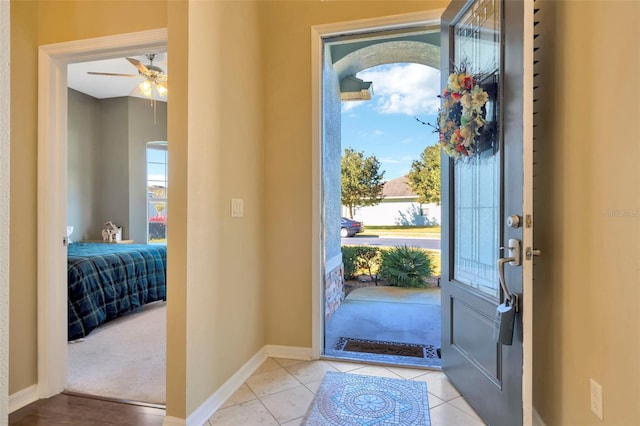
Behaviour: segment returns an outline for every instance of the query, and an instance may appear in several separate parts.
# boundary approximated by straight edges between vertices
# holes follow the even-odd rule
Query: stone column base
[[[344,299],[344,267],[342,262],[337,267],[325,273],[324,281],[325,295],[325,320],[326,322],[339,307]]]

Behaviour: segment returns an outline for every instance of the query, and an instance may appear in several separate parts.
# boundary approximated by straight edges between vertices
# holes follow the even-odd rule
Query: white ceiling
[[[68,87],[98,99],[129,96],[145,98],[136,87],[144,80],[138,75],[138,71],[125,57],[107,60],[70,64],[67,71],[67,81]],[[167,63],[167,53],[158,53],[152,64],[161,68],[168,74]],[[87,74],[88,71],[126,74],[130,74],[137,77],[104,76]],[[145,55],[131,56],[148,66],[149,61]],[[160,97],[156,94],[156,100],[166,101],[168,96]]]

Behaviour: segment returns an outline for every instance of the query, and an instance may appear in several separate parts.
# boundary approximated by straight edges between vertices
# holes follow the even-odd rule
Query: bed
[[[162,245],[85,243],[80,242],[70,244],[68,248],[68,341],[84,337],[101,324],[154,301],[166,300],[166,246]]]

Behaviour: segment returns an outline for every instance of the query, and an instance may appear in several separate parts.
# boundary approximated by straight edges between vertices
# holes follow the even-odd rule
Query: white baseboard
[[[268,357],[265,347],[263,347],[235,373],[213,394],[202,404],[188,416],[185,424],[188,426],[200,426],[207,423],[209,419],[240,386],[257,370]]]
[[[533,418],[533,426],[546,426],[546,425],[542,418],[534,406],[533,408],[532,416]]]
[[[38,400],[38,385],[33,385],[28,387],[9,396],[8,405],[8,409],[9,413],[16,411]]]
[[[279,358],[293,359],[300,360],[309,360],[313,359],[312,352],[312,348],[270,345],[266,345],[263,349],[265,350],[268,357]]]
[[[163,426],[201,426],[205,424],[225,402],[262,364],[269,357],[294,359],[299,360],[312,360],[312,354],[311,348],[267,345],[262,348],[248,361],[212,395],[202,404],[188,416],[186,420],[173,417],[165,417],[163,421]]]

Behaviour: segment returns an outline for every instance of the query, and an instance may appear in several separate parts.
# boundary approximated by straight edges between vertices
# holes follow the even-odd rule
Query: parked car
[[[364,225],[360,222],[350,219],[341,216],[341,229],[340,234],[342,238],[348,237],[352,237],[356,234],[364,231]]]

